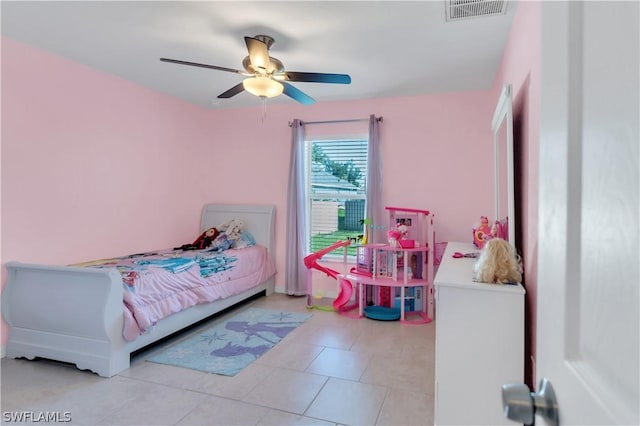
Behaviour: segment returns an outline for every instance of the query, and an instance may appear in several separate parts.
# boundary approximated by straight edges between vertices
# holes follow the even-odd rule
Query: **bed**
[[[6,350],[7,357],[32,359],[39,357],[75,364],[80,370],[90,370],[104,377],[111,377],[129,368],[132,353],[241,302],[262,294],[269,295],[274,292],[274,248],[275,206],[207,204],[203,207],[200,226],[201,232],[234,219],[242,221],[255,240],[256,246],[264,247],[269,257],[269,270],[265,270],[260,282],[239,293],[205,303],[200,303],[170,315],[158,321],[133,340],[128,340],[123,333],[126,321],[124,297],[128,287],[120,270],[109,267],[80,266],[55,266],[7,262],[7,283],[2,295],[2,313],[10,329]]]

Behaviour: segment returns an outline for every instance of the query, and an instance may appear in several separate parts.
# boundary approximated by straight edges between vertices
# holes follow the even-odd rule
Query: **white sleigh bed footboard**
[[[2,298],[2,309],[5,319],[11,328],[7,348],[7,357],[25,357],[29,359],[40,357],[74,363],[81,369],[89,369],[103,376],[109,377],[129,367],[129,353],[125,347],[126,343],[122,337],[123,321],[123,290],[121,276],[116,270],[54,266],[32,265],[11,262],[6,265],[9,274]]]
[[[33,359],[37,357],[72,363],[80,369],[87,369],[105,377],[111,377],[129,368],[131,353],[187,327],[255,295],[273,293],[275,284],[274,275],[257,286],[237,295],[212,302],[193,306],[163,319],[134,341],[128,342],[123,338],[123,285],[121,275],[116,269],[105,268],[55,266],[8,262],[6,266],[8,272],[7,283],[2,294],[2,313],[10,328],[6,351],[8,357]],[[229,205],[208,204],[204,206],[201,221],[201,231],[234,218],[243,220],[259,244],[266,246],[271,257],[274,249],[275,206]]]

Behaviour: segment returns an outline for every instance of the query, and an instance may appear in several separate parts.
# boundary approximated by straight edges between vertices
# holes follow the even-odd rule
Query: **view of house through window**
[[[360,138],[321,140],[311,140],[306,142],[306,165],[309,200],[308,201],[310,246],[308,252],[314,252],[329,246],[339,240],[351,239],[353,244],[362,238],[365,213],[368,139]],[[342,248],[327,255],[343,255]],[[355,249],[348,249],[349,255],[355,255]]]

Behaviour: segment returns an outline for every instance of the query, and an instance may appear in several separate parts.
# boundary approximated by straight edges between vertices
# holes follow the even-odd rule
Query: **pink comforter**
[[[124,295],[124,322],[123,337],[131,342],[163,318],[192,306],[233,296],[257,286],[276,273],[273,261],[268,257],[266,248],[256,245],[239,249],[230,249],[220,253],[203,250],[185,251],[187,252],[168,250],[95,262],[86,266],[101,267],[116,267],[123,277]]]

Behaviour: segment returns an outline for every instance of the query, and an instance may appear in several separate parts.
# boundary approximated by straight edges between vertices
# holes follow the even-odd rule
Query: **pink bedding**
[[[123,337],[130,342],[165,317],[195,305],[229,297],[243,292],[262,283],[275,273],[275,268],[272,260],[268,258],[267,249],[261,246],[256,245],[238,249],[229,249],[222,252],[203,250],[184,251],[178,250],[165,250],[87,263],[81,266],[101,267],[116,267],[123,277],[124,295],[124,322]]]

